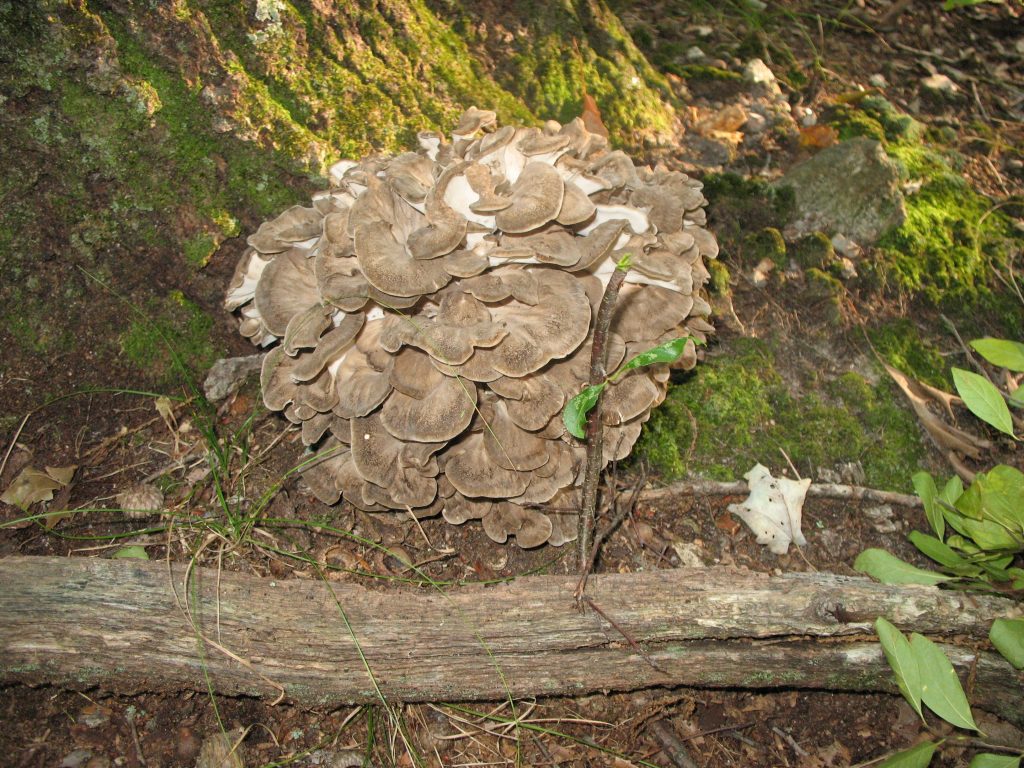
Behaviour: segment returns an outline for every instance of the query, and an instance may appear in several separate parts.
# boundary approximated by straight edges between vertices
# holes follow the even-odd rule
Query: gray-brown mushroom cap
[[[513,185],[510,193],[511,205],[495,214],[495,225],[506,233],[523,233],[537,228],[556,218],[562,206],[564,195],[564,184],[559,174],[552,166],[539,162],[528,162]]]

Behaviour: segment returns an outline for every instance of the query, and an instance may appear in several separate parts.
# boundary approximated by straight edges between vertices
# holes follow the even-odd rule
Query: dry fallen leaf
[[[838,142],[838,132],[832,127],[828,125],[818,124],[800,128],[799,135],[799,144],[803,147],[822,149],[833,145]]]
[[[811,482],[809,478],[797,481],[786,478],[774,478],[766,467],[757,463],[746,475],[751,494],[743,503],[729,505],[728,510],[742,519],[757,536],[757,543],[767,544],[772,553],[783,555],[787,553],[791,541],[802,547],[806,541],[801,531],[802,505]]]
[[[20,507],[21,509],[26,510],[35,503],[52,500],[55,492],[70,484],[78,465],[71,465],[66,467],[47,467],[45,472],[27,466],[15,479],[0,498],[5,503]]]

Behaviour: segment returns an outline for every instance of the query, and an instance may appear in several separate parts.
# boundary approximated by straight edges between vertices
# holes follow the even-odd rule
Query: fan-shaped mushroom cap
[[[283,336],[292,317],[303,312],[320,301],[312,263],[304,254],[296,249],[292,249],[274,259],[264,267],[256,287],[254,304],[267,328],[277,337]]]
[[[396,240],[387,222],[373,222],[359,226],[356,230],[354,238],[356,254],[363,273],[369,283],[381,291],[400,297],[411,297],[431,293],[445,286],[451,279],[439,262],[428,260],[419,260],[411,256],[404,245]]]
[[[484,439],[482,433],[472,433],[446,452],[445,475],[454,487],[465,496],[498,499],[504,499],[517,496],[524,492],[529,484],[529,475],[502,467],[490,459],[484,448]]]
[[[445,442],[464,432],[472,419],[477,400],[477,390],[473,382],[443,375],[431,364],[429,356],[415,349],[405,348],[396,356],[390,379],[394,390],[382,408],[382,423],[393,436],[404,441],[431,442]]]
[[[537,228],[556,218],[562,206],[564,195],[564,184],[558,172],[549,164],[533,161],[526,164],[510,191],[511,204],[495,215],[495,225],[504,232],[515,233],[527,232]]]
[[[442,513],[453,524],[477,519],[495,542],[513,536],[519,546],[560,545],[575,539],[586,446],[568,433],[560,415],[565,403],[589,383],[592,325],[605,286],[621,256],[630,252],[633,265],[620,292],[607,342],[609,371],[646,349],[682,335],[703,339],[712,330],[702,289],[710,278],[703,260],[717,256],[717,245],[707,229],[700,183],[664,168],[640,169],[577,119],[564,126],[549,120],[542,128],[496,127],[492,111],[469,109],[448,143],[437,133],[420,134],[420,151],[339,163],[331,168],[331,190],[315,194],[312,207],[289,209],[253,234],[229,285],[225,305],[240,316],[240,331],[258,345],[282,342],[265,356],[260,380],[266,405],[301,427],[302,441],[315,451],[302,473],[313,492],[328,504],[343,499],[368,513],[402,509],[418,517]],[[603,395],[604,462],[627,456],[652,408],[665,398],[670,366],[664,364],[633,370],[606,388]],[[672,367],[690,368],[698,361],[692,342]]]
[[[482,110],[472,105],[463,115],[458,125],[452,132],[454,136],[461,137],[469,136],[479,131],[492,127],[496,122],[496,112],[488,110]]]
[[[294,206],[272,220],[262,224],[256,233],[247,238],[247,243],[258,251],[265,254],[274,254],[284,252],[297,243],[309,240],[316,237],[321,233],[323,218],[322,214],[314,208],[306,208],[299,206]]]
[[[436,460],[424,460],[424,451],[428,457],[441,448],[443,444],[406,443],[394,437],[385,429],[377,413],[366,417],[351,419],[351,449],[354,466],[363,479],[386,490],[391,503],[400,507],[423,507],[432,503],[436,496],[437,490],[436,476],[437,470]]]
[[[539,546],[548,540],[552,531],[551,519],[541,513],[510,504],[495,504],[492,510],[483,517],[483,528],[489,538],[498,543],[505,543],[509,535],[514,535],[519,546],[525,549]]]

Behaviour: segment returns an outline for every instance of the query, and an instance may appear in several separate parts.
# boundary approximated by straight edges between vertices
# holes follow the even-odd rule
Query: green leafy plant
[[[875,620],[875,627],[886,658],[894,673],[899,690],[925,724],[924,707],[955,727],[980,733],[965,693],[954,668],[939,646],[919,633],[912,633],[909,638],[884,618],[880,617]],[[878,765],[890,768],[926,768],[930,763],[936,750],[952,737],[924,741],[908,749],[892,754]],[[975,755],[970,764],[971,768],[1020,768],[1022,750],[998,747],[986,744],[985,749],[997,748],[1010,754],[983,752]]]
[[[687,342],[692,340],[696,344],[703,344],[703,341],[688,336],[676,338],[640,353],[625,363],[600,383],[588,386],[570,400],[563,409],[563,421],[568,431],[580,440],[585,438],[587,415],[596,404],[602,392],[609,384],[613,384],[628,372],[647,365],[672,363],[682,355]]]
[[[1014,422],[1009,406],[1024,408],[1024,385],[1017,383],[1012,392],[1004,393],[986,377],[954,366],[952,373],[955,386],[966,407],[981,420],[1016,439],[1014,432]],[[1024,344],[1014,341],[990,338],[983,338],[970,341],[970,346],[991,364],[1017,374],[1024,373]]]
[[[979,473],[967,490],[956,476],[947,481],[940,492],[931,474],[919,472],[912,478],[933,534],[912,531],[908,537],[915,547],[940,567],[938,572],[915,567],[880,549],[865,549],[854,563],[854,568],[885,583],[933,585],[957,580],[972,588],[991,589],[1014,596],[1024,591],[1024,568],[1013,566],[1015,554],[1024,552],[1024,473],[1010,466],[1000,465],[985,473]]]

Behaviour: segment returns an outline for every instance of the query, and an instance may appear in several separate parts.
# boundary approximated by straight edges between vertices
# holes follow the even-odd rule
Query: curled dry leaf
[[[714,237],[705,230],[703,185],[681,173],[638,167],[621,151],[612,151],[595,121],[549,122],[542,128],[498,127],[494,112],[473,108],[466,112],[448,143],[436,132],[424,132],[417,152],[338,163],[331,170],[332,189],[315,194],[311,207],[290,208],[251,236],[228,290],[225,306],[239,316],[241,333],[255,344],[274,347],[265,358],[261,382],[265,403],[302,427],[302,440],[314,450],[303,475],[314,493],[327,504],[342,498],[365,512],[395,510],[421,517],[442,513],[453,525],[476,519],[495,542],[514,536],[519,546],[559,545],[574,539],[585,448],[562,424],[560,409],[588,383],[593,325],[598,303],[617,262],[628,252],[635,258],[609,331],[617,360],[682,336],[703,338],[712,328],[703,288],[710,278],[704,262],[719,253]],[[605,462],[628,455],[653,407],[665,397],[669,363],[631,371],[607,390]],[[692,349],[672,365],[692,369],[698,358]]]

